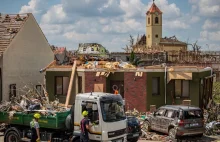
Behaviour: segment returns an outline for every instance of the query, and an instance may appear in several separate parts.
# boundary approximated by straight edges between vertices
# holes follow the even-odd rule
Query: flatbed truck
[[[116,94],[93,92],[89,93],[76,94],[75,101],[70,109],[66,111],[62,112],[58,112],[53,116],[42,116],[39,120],[41,141],[60,142],[80,142],[80,122],[83,118],[82,113],[86,109],[89,113],[90,126],[92,124],[94,125],[89,130],[89,135],[90,141],[116,142],[126,142],[126,128],[127,124],[126,117],[124,111],[124,103],[122,98],[120,94],[114,95]],[[31,130],[29,125],[33,118],[33,113],[28,113],[18,112],[14,114],[12,118],[9,119],[9,112],[0,112],[0,123],[5,123],[7,127],[3,130],[4,134],[4,142],[10,142],[29,141],[31,136]]]

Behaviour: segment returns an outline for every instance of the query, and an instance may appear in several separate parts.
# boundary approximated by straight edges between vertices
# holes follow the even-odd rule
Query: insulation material
[[[103,91],[104,87],[103,84],[94,84],[94,92],[103,92],[104,90]]]
[[[167,81],[168,84],[170,80],[175,79],[190,80],[192,80],[192,73],[177,72],[168,72]]]

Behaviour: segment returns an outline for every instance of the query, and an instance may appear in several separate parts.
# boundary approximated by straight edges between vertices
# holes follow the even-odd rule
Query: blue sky
[[[25,13],[29,12],[33,13],[48,40],[50,44],[58,46],[66,47],[69,49],[77,49],[79,43],[94,42],[102,43],[109,51],[123,51],[122,49],[128,42],[130,34],[136,38],[138,34],[142,35],[146,33],[145,24],[145,13],[152,4],[152,0],[74,0],[1,0],[0,13],[6,14]],[[220,0],[155,0],[156,5],[160,8],[163,13],[163,37],[167,36],[168,37],[175,35],[179,40],[190,43],[198,41],[198,45],[202,46],[202,50],[220,50]]]

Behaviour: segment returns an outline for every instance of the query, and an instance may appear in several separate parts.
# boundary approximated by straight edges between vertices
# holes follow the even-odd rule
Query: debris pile
[[[126,111],[126,115],[130,116],[134,116],[138,118],[140,122],[141,126],[142,135],[141,135],[140,139],[145,140],[149,140],[158,141],[165,142],[170,138],[166,135],[161,135],[154,132],[148,132],[145,124],[146,123],[145,120],[146,114],[151,114],[151,112],[140,112],[134,108],[135,109]]]
[[[18,112],[27,113],[31,113],[38,112],[45,116],[55,116],[56,114],[56,112],[63,112],[67,110],[64,106],[65,105],[60,104],[58,99],[52,102],[49,102],[47,96],[46,96],[47,93],[44,94],[46,95],[41,95],[36,89],[27,88],[29,87],[25,86],[22,89],[24,93],[25,94],[18,96],[20,97],[12,97],[11,96],[10,101],[5,101],[0,104],[0,111],[3,112],[8,112],[9,114],[9,118],[12,118],[14,114],[14,113]],[[27,91],[24,91],[25,90]]]

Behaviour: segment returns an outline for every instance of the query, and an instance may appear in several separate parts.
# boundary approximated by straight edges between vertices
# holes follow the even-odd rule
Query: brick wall
[[[106,92],[106,77],[102,76],[96,77],[96,72],[85,72],[85,92],[89,92],[94,91],[94,84],[103,84],[103,91]]]
[[[124,95],[126,103],[126,109],[132,109],[136,108],[138,111],[142,112],[146,112],[147,100],[147,87],[146,72],[145,74],[144,72],[142,77],[135,76],[135,73],[133,72],[125,72],[124,75]],[[135,77],[135,81],[134,79]]]

